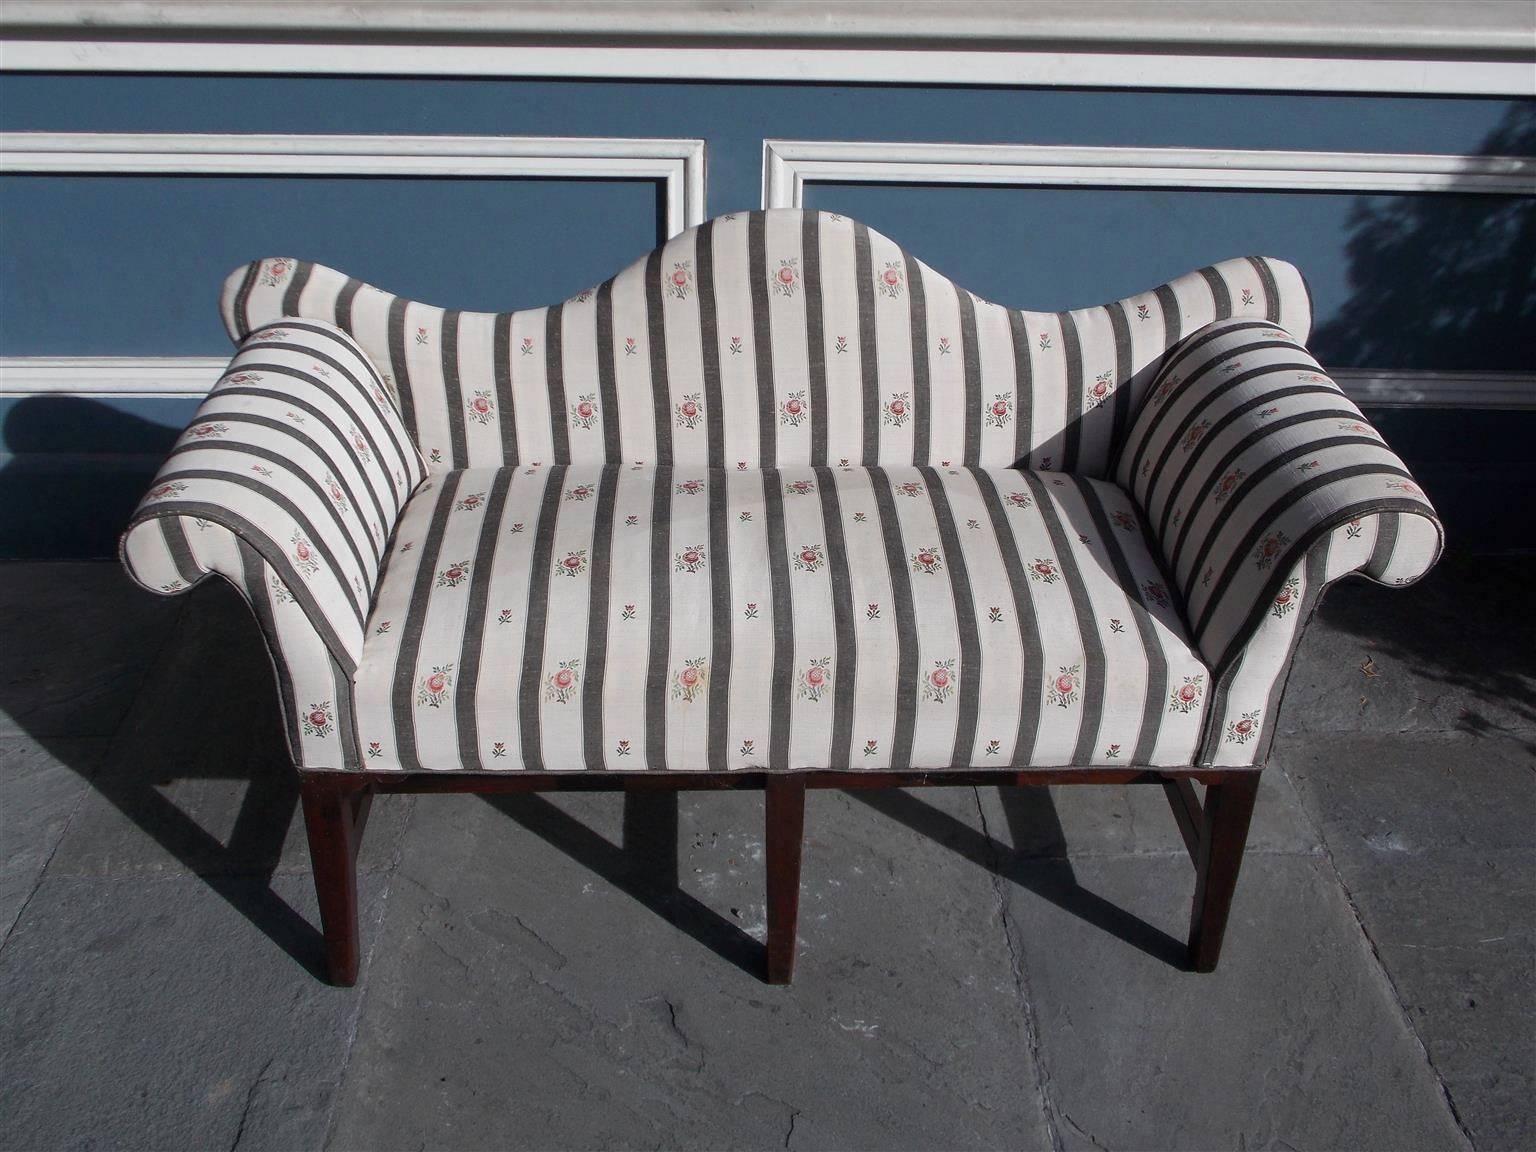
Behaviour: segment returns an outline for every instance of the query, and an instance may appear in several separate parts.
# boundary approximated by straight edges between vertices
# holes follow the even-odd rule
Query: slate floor
[[[365,962],[358,988],[341,992],[318,982],[316,918],[294,782],[282,756],[266,657],[238,599],[222,586],[165,602],[131,588],[113,564],[0,564],[0,1148],[603,1148],[1518,1149],[1536,1146],[1536,667],[1535,560],[1449,560],[1421,587],[1395,594],[1360,583],[1335,589],[1298,658],[1274,766],[1266,775],[1220,971],[1196,977],[1176,965],[1194,879],[1160,790],[1130,788],[814,793],[808,804],[800,958],[793,988],[768,988],[755,977],[763,931],[761,797],[741,795],[386,798],[375,805],[361,862]]]

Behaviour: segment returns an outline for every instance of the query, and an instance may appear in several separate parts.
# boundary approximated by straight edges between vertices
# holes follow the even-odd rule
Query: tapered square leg
[[[767,983],[788,985],[792,980],[797,938],[797,927],[804,817],[805,787],[803,779],[787,775],[768,776],[765,792],[767,897]]]
[[[359,962],[358,901],[356,858],[372,797],[368,789],[350,781],[312,775],[301,776],[301,797],[322,923],[327,970],[331,984],[347,988],[356,984]]]
[[[1189,942],[1191,966],[1197,972],[1214,972],[1218,962],[1236,883],[1241,865],[1259,781],[1259,772],[1253,771],[1233,775],[1222,783],[1208,786],[1204,801],[1196,863],[1197,883],[1193,904]]]

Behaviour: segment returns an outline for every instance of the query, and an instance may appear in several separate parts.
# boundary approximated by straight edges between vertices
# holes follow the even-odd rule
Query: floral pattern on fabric
[[[997,393],[987,410],[984,423],[988,426],[999,428],[1005,427],[1010,421],[1013,409],[1013,401],[1011,393]]]
[[[693,703],[703,694],[707,677],[707,658],[702,656],[685,660],[683,666],[673,674],[672,698],[685,703]]]
[[[811,659],[808,666],[802,672],[799,681],[799,696],[812,702],[820,702],[832,685],[833,679],[830,656]]]
[[[331,700],[318,704],[310,704],[301,717],[304,735],[321,739],[330,736],[334,730],[334,719]]]
[[[1184,677],[1184,682],[1170,692],[1169,711],[1187,714],[1198,707],[1204,688],[1204,676],[1200,674]]]
[[[595,393],[581,394],[577,402],[570,407],[573,426],[588,431],[596,425],[598,418],[598,410]]]
[[[934,574],[943,570],[943,560],[938,548],[934,545],[926,548],[921,548],[911,555],[912,571],[928,574]]]
[[[794,297],[799,286],[798,259],[781,259],[778,269],[771,275],[771,287],[780,295],[786,298]]]
[[[546,678],[546,700],[559,704],[566,704],[577,691],[579,680],[579,659],[560,661],[558,668]]]
[[[1080,665],[1076,664],[1069,666],[1060,666],[1057,675],[1048,683],[1047,696],[1049,703],[1065,708],[1077,702],[1080,692]]]
[[[438,708],[448,699],[453,682],[454,662],[439,666],[434,666],[431,672],[421,679],[417,694],[417,705]]]
[[[1262,710],[1255,710],[1242,713],[1237,721],[1229,721],[1226,727],[1226,740],[1239,745],[1247,744],[1257,736],[1259,730],[1258,719]]]
[[[923,697],[935,703],[945,703],[950,699],[957,685],[958,676],[955,670],[956,659],[935,661],[934,666],[923,675]]]

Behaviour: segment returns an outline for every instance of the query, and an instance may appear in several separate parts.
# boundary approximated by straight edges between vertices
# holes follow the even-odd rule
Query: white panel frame
[[[1456,192],[1536,195],[1536,159],[1508,156],[1151,148],[1121,148],[915,142],[823,141],[770,139],[764,141],[763,207],[800,207],[805,182],[843,182],[1207,188],[1374,192]]]
[[[806,182],[848,182],[902,184],[1213,188],[1360,192],[1437,192],[1536,195],[1536,159],[1496,156],[1143,148],[1081,148],[1056,146],[814,141],[765,139],[762,191],[764,208],[802,208]],[[1338,369],[1331,374],[1357,404],[1381,407],[1431,407],[1536,409],[1536,375],[1524,373],[1473,373]]]
[[[699,139],[445,136],[49,133],[0,133],[0,173],[86,174],[374,175],[589,178],[650,180],[662,183],[669,237],[705,220],[705,143]],[[202,357],[0,357],[0,396],[52,395],[103,398],[183,398],[204,396],[228,360]]]
[[[282,74],[749,81],[1135,89],[1260,90],[1284,92],[1499,96],[1536,96],[1536,70],[1531,59],[1489,58],[1474,52],[1404,56],[1372,44],[1310,52],[1303,46],[1254,44],[1251,51],[1178,51],[1152,44],[1142,51],[878,47],[801,44],[782,47],[692,46],[686,41],[640,45],[599,45],[359,42],[334,34],[333,42],[271,42],[190,38],[185,40],[8,38],[0,41],[0,69],[22,72],[112,72],[267,75]]]
[[[705,143],[698,139],[493,136],[295,135],[145,133],[63,133],[23,132],[0,134],[0,173],[110,174],[375,175],[457,177],[548,177],[652,180],[663,184],[669,237],[705,220]]]

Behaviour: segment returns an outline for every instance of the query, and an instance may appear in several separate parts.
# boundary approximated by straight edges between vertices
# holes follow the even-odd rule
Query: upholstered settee
[[[169,457],[122,538],[122,561],[145,588],[176,594],[217,573],[244,593],[266,638],[301,787],[332,979],[350,983],[357,968],[355,853],[372,794],[387,791],[755,787],[767,791],[768,979],[787,982],[792,971],[805,788],[957,783],[1151,782],[1165,787],[1197,868],[1190,964],[1214,968],[1288,669],[1304,624],[1328,584],[1353,572],[1393,585],[1422,577],[1442,548],[1439,521],[1401,462],[1306,350],[1311,300],[1297,270],[1275,259],[1233,259],[1104,307],[1053,313],[1017,311],[976,298],[874,231],[839,215],[785,210],[727,215],[679,235],[598,286],[552,307],[492,315],[427,307],[299,259],[261,259],[229,277],[221,310],[238,352]]]

